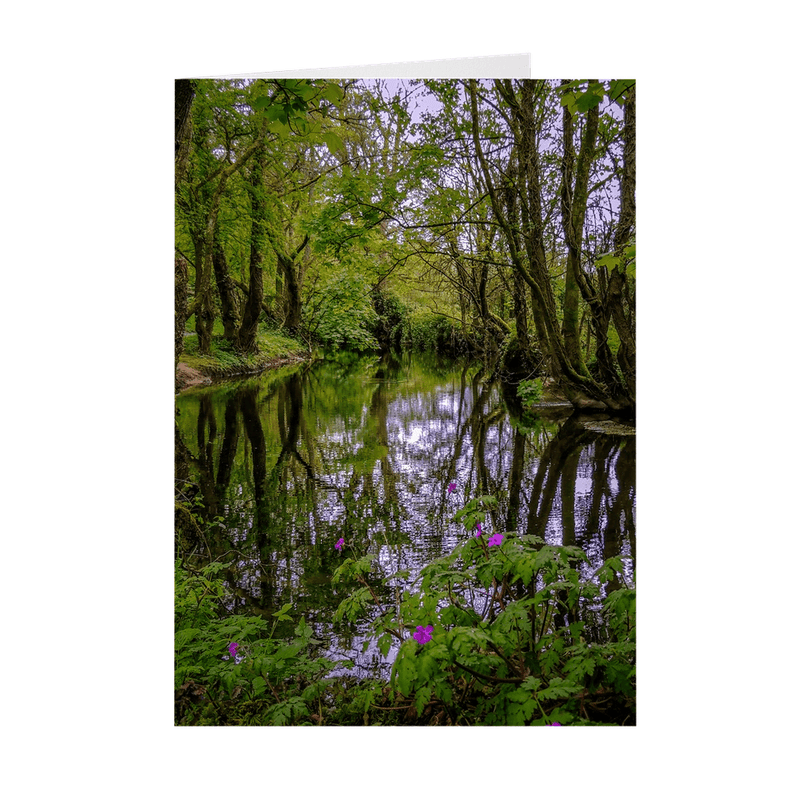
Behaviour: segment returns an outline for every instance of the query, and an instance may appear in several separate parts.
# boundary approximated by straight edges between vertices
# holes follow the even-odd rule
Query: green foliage
[[[542,380],[538,378],[533,380],[525,380],[520,382],[517,387],[517,394],[523,404],[529,404],[539,402],[543,395]]]
[[[418,351],[452,352],[463,337],[458,327],[453,321],[439,314],[418,307],[402,319],[402,341],[404,345]]]
[[[462,83],[442,79],[395,84],[296,79],[244,80],[196,80],[191,147],[185,177],[176,191],[176,245],[189,264],[190,297],[211,315],[219,315],[221,286],[228,328],[247,301],[251,253],[263,253],[263,303],[266,313],[299,334],[331,347],[350,347],[365,352],[377,347],[435,352],[478,352],[488,367],[506,335],[518,292],[512,249],[504,234],[516,227],[496,219],[489,196],[476,188],[472,111]],[[624,171],[622,116],[608,106],[629,102],[635,83],[629,79],[596,80],[578,79],[559,85],[557,81],[535,81],[534,109],[521,129],[513,120],[526,84],[510,81],[482,87],[474,121],[479,140],[494,143],[486,152],[488,175],[505,175],[493,188],[518,210],[526,204],[525,170],[510,173],[503,161],[523,136],[544,136],[565,108],[576,115],[575,136],[582,128],[581,116],[602,107],[590,163],[592,206],[610,210],[584,219],[583,235],[588,255],[608,246],[602,232],[615,229],[616,213],[603,195],[616,192]],[[536,168],[542,213],[525,230],[542,230],[553,251],[547,254],[552,285],[540,289],[563,295],[563,238],[557,221],[565,154],[556,141]],[[225,253],[230,281],[224,281],[209,268],[211,222],[215,241]],[[375,302],[375,317],[357,295],[369,295],[377,287],[394,293],[401,308]],[[635,279],[635,253],[600,254],[621,262],[606,261]],[[535,364],[515,364],[514,379],[530,374]],[[634,329],[632,292],[623,298]],[[410,110],[420,97],[427,98],[413,115]],[[585,278],[593,284],[595,274],[588,269]],[[622,324],[616,314],[609,327]],[[340,274],[351,276],[338,286]]]
[[[601,266],[609,269],[613,269],[622,267],[628,276],[635,279],[636,275],[636,245],[634,240],[627,245],[622,252],[622,256],[617,256],[612,253],[607,253],[600,256],[595,262],[597,266]]]
[[[312,628],[301,618],[296,624],[292,639],[273,638],[277,622],[292,620],[290,602],[274,613],[271,622],[258,616],[225,613],[231,594],[218,574],[226,568],[224,563],[215,562],[197,571],[176,562],[175,571],[175,657],[176,725],[256,725],[309,724],[313,709],[322,712],[321,696],[333,680],[325,677],[334,667],[353,667],[350,661],[336,662],[312,655],[313,648],[321,642],[314,638]],[[239,644],[235,657],[227,649],[232,642]]]
[[[262,323],[259,327],[257,338],[257,353],[243,355],[236,352],[231,342],[225,339],[221,334],[212,338],[210,355],[205,356],[198,352],[198,341],[196,336],[189,336],[184,339],[184,348],[180,360],[189,366],[210,375],[227,374],[243,374],[255,372],[268,366],[276,360],[294,356],[306,356],[308,351],[300,342]]]
[[[588,557],[579,547],[547,545],[540,537],[505,533],[501,545],[487,546],[488,534],[481,537],[469,536],[448,554],[422,568],[415,590],[403,590],[392,613],[381,613],[372,621],[372,634],[385,654],[392,638],[402,640],[392,668],[391,685],[395,694],[407,699],[418,724],[441,722],[487,725],[598,724],[630,724],[635,721],[635,588],[609,588],[625,583],[623,558],[611,558],[595,573],[585,576]],[[453,517],[472,532],[496,505],[495,497],[484,495],[471,500]],[[364,585],[342,601],[342,613],[352,618],[358,607],[368,610]],[[432,638],[422,645],[409,635],[417,627],[433,626]],[[388,576],[383,580],[390,587],[396,576]]]
[[[371,331],[375,325],[377,317],[371,303],[366,280],[360,274],[346,271],[331,276],[319,291],[309,309],[311,317],[308,321],[309,327],[316,339],[325,346],[329,347],[355,350],[359,352],[377,350],[379,345]]]
[[[567,108],[573,115],[577,112],[584,113],[602,102],[603,98],[607,96],[609,100],[619,105],[623,105],[628,94],[635,84],[635,80],[609,80],[607,88],[605,82],[599,81],[573,80],[559,86],[559,91],[561,95],[560,102],[561,106]]]
[[[410,313],[410,308],[393,294],[376,290],[373,294],[373,307],[377,316],[374,333],[381,345],[386,349],[400,349],[402,339],[404,322]]]
[[[398,645],[389,682],[331,678],[331,672],[353,664],[319,656],[313,628],[286,603],[268,615],[230,613],[233,598],[224,578],[231,564],[221,560],[202,566],[178,560],[175,567],[175,712],[178,725],[435,724],[517,725],[568,724],[631,724],[635,722],[636,666],[636,595],[624,557],[610,558],[592,573],[587,555],[580,547],[548,544],[539,537],[506,532],[500,544],[488,545],[490,532],[477,536],[478,524],[489,526],[499,505],[494,495],[482,494],[470,499],[452,518],[465,527],[466,535],[449,553],[426,564],[411,584],[406,570],[384,575],[377,552],[360,553],[347,543],[353,555],[342,559],[332,576],[332,585],[341,597],[334,624],[368,622],[369,640],[386,657],[393,644]],[[432,629],[431,638],[422,644],[412,637],[416,627]],[[228,650],[232,642],[238,643],[234,657]],[[274,635],[280,623],[284,636]]]

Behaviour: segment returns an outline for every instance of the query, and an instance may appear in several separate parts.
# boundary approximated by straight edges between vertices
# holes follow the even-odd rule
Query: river
[[[583,566],[587,576],[606,559],[621,554],[630,573],[635,567],[635,436],[626,431],[609,434],[592,418],[581,418],[564,409],[525,415],[498,385],[483,385],[477,366],[429,355],[410,354],[361,357],[343,354],[334,360],[290,367],[253,378],[189,390],[177,397],[178,429],[187,454],[178,467],[180,488],[203,499],[202,515],[210,527],[200,550],[230,563],[224,575],[235,594],[234,608],[268,616],[290,602],[294,619],[303,615],[326,645],[327,655],[353,659],[355,675],[385,674],[392,652],[385,658],[365,640],[366,623],[333,623],[333,615],[342,597],[340,587],[331,584],[331,575],[346,556],[376,553],[383,568],[408,570],[410,582],[427,562],[447,552],[469,533],[451,518],[464,502],[479,493],[495,495],[499,506],[484,526],[486,532],[516,531],[539,535],[552,544],[576,544],[586,551],[592,564]]]

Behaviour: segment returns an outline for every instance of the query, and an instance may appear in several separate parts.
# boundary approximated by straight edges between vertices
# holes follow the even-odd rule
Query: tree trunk
[[[296,267],[293,261],[280,252],[277,256],[279,265],[284,279],[284,311],[285,315],[284,326],[290,336],[298,335],[301,322],[301,306],[300,289]]]
[[[627,291],[628,277],[623,267],[624,249],[634,231],[635,219],[636,154],[635,141],[636,118],[634,84],[628,91],[624,108],[624,145],[623,156],[624,160],[621,184],[621,205],[619,221],[615,235],[615,255],[621,259],[620,266],[613,270],[609,283],[609,300],[611,313],[620,339],[620,346],[617,357],[625,382],[628,395],[635,401],[636,387],[635,303],[632,294]],[[628,302],[628,312],[625,311],[624,300],[627,296]]]
[[[256,156],[250,175],[252,221],[251,230],[249,269],[249,280],[247,297],[235,346],[239,353],[257,353],[257,333],[263,298],[263,268],[264,250],[266,246],[265,204],[263,180],[265,167],[264,150]]]
[[[212,258],[217,288],[220,300],[221,314],[225,339],[231,342],[235,342],[238,331],[238,305],[236,295],[236,287],[229,274],[229,269],[223,248],[217,237],[215,235]]]
[[[188,266],[186,260],[182,257],[176,255],[175,262],[174,309],[175,316],[174,365],[176,373],[176,389],[177,387],[177,368],[183,348],[184,329],[188,315],[188,305],[187,301],[188,289]]]
[[[539,124],[536,117],[534,90],[541,91],[541,84],[533,81],[522,81],[518,101],[509,82],[496,84],[511,106],[514,117],[513,129],[519,154],[519,168],[518,191],[524,235],[524,252],[520,251],[513,229],[500,204],[480,142],[476,82],[470,79],[467,87],[470,99],[473,141],[493,210],[508,245],[513,266],[532,291],[533,312],[539,344],[548,361],[548,370],[572,403],[578,406],[596,401],[600,404],[613,407],[617,405],[592,378],[577,371],[567,354],[557,320],[555,304],[546,261],[543,228],[541,177],[536,137]]]
[[[573,121],[571,112],[565,107],[563,111],[563,144],[562,167],[561,204],[562,225],[568,250],[562,331],[566,353],[576,371],[584,375],[588,375],[581,352],[579,339],[581,255],[583,229],[588,201],[588,186],[590,167],[593,160],[599,123],[599,104],[587,112],[580,150],[576,167],[573,139]]]
[[[198,346],[201,353],[206,355],[210,354],[211,338],[215,313],[211,283],[211,274],[214,267],[213,258],[215,237],[221,197],[230,177],[245,166],[250,159],[263,145],[268,130],[265,123],[255,141],[239,156],[235,162],[219,169],[217,184],[209,201],[203,224],[199,226],[195,236],[195,247],[203,256],[195,262],[196,272],[196,328],[198,335]],[[235,329],[231,337],[235,337]]]
[[[278,267],[284,279],[284,326],[290,336],[296,337],[300,334],[302,315],[302,304],[301,299],[302,277],[300,267],[296,262],[298,257],[308,243],[309,238],[307,234],[302,242],[292,254],[284,252],[278,243],[273,239],[272,244],[278,260]]]
[[[195,243],[195,253],[200,256],[195,261],[196,272],[195,287],[195,327],[198,338],[198,349],[201,354],[210,355],[211,351],[211,342],[215,313],[211,284],[213,235],[212,231],[211,239],[207,238],[207,232],[204,228]]]
[[[191,140],[191,108],[194,96],[193,83],[187,79],[175,80],[175,185],[176,191],[186,172]],[[175,318],[175,343],[174,361],[177,389],[177,368],[183,348],[183,336],[188,313],[188,265],[183,257],[176,255],[175,260],[174,306]]]
[[[191,139],[191,118],[190,114],[195,92],[193,82],[187,79],[177,79],[175,83],[175,186],[177,187],[184,177],[188,163],[188,157]]]

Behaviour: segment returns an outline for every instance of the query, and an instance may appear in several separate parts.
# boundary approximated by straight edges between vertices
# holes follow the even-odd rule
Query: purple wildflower
[[[237,649],[239,647],[238,643],[234,642],[233,642],[228,645],[228,649],[231,656],[235,658]]]
[[[501,545],[503,540],[503,535],[499,533],[495,533],[488,541],[489,546],[497,545]]]
[[[562,726],[561,723],[555,722],[551,723],[547,723],[547,726]]]
[[[417,626],[417,629],[413,636],[419,643],[424,645],[427,642],[431,640],[433,631],[433,625],[428,625],[427,627]]]
[[[341,538],[335,543],[337,544],[334,545],[337,550],[341,550],[341,549],[344,544],[344,540],[345,539]]]
[[[448,486],[448,494],[453,492],[456,488],[456,484],[455,482],[451,482]]]
[[[482,526],[480,522],[478,522],[476,526],[477,532],[475,535],[476,539],[482,535]]]

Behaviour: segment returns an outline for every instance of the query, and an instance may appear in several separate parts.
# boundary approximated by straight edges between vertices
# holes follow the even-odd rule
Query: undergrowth
[[[333,670],[352,667],[352,661],[324,658],[311,626],[287,604],[266,619],[257,615],[227,612],[231,595],[221,575],[230,564],[221,559],[201,567],[180,555],[175,565],[175,720],[177,725],[630,725],[636,724],[635,589],[622,557],[609,558],[599,569],[590,570],[586,553],[578,547],[548,545],[539,537],[510,532],[490,534],[481,528],[496,498],[486,495],[469,500],[452,518],[465,526],[465,537],[450,553],[426,565],[413,583],[406,572],[387,574],[378,567],[378,552],[355,552],[343,538],[336,544],[343,561],[331,577],[341,596],[334,622],[370,619],[371,639],[385,656],[396,651],[389,681],[331,677]],[[292,622],[294,635],[278,639],[274,636],[277,622]]]

